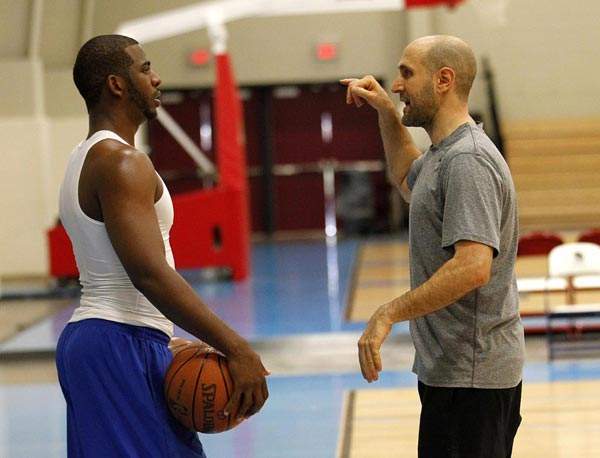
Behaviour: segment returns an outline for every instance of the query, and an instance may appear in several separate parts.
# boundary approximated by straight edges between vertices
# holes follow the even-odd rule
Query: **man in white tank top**
[[[174,323],[225,354],[234,383],[234,391],[226,410],[231,416],[248,417],[259,411],[268,397],[266,378],[268,372],[247,342],[211,311],[176,271],[169,242],[169,230],[173,221],[172,204],[167,190],[148,157],[134,147],[134,136],[141,123],[155,117],[159,101],[161,81],[136,40],[118,35],[94,37],[80,48],[74,67],[74,81],[85,101],[89,116],[89,136],[73,150],[61,189],[60,204],[61,219],[72,241],[83,287],[81,302],[60,338],[57,349],[57,364],[60,382],[67,404],[68,456],[205,457],[196,435],[177,424],[169,414],[162,394],[164,374],[172,357],[168,349]]]

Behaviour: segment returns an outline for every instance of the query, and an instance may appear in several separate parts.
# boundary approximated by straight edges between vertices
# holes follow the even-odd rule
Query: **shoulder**
[[[444,153],[442,160],[442,169],[448,169],[478,167],[490,168],[498,173],[502,172],[504,160],[498,149],[480,126],[470,126],[464,132],[460,139],[450,146]]]
[[[92,155],[93,160],[96,165],[96,171],[100,174],[121,175],[154,173],[154,168],[150,160],[147,155],[131,146],[110,138],[99,142],[91,148],[88,154]]]
[[[148,156],[144,153],[127,144],[111,139],[107,139],[99,142],[91,148],[88,154],[90,155],[94,165],[94,171],[100,188],[115,187],[115,188],[126,187],[148,187],[153,189],[156,184],[156,175],[154,167]]]

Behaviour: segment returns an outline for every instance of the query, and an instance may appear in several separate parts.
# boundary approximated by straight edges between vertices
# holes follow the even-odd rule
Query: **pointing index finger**
[[[339,80],[340,83],[347,86],[353,82],[358,80],[355,78],[346,78],[344,79]]]

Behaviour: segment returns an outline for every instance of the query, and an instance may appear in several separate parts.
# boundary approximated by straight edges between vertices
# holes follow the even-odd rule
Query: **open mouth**
[[[403,112],[405,112],[405,113],[410,110],[411,104],[409,99],[401,99],[401,103],[402,101],[404,104]]]
[[[159,91],[155,96],[153,100],[156,107],[160,106],[161,104],[160,98],[161,94]]]

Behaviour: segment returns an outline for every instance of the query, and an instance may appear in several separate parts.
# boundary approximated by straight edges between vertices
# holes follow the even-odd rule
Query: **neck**
[[[88,138],[100,130],[109,130],[114,132],[117,134],[131,145],[135,147],[134,142],[135,134],[140,124],[131,120],[126,116],[118,112],[102,111],[104,112],[93,112],[89,114],[89,125]]]
[[[460,126],[466,123],[475,124],[468,111],[468,107],[465,103],[458,106],[446,107],[440,107],[430,127],[426,128],[426,130],[430,137],[432,144],[436,145],[446,138]]]

